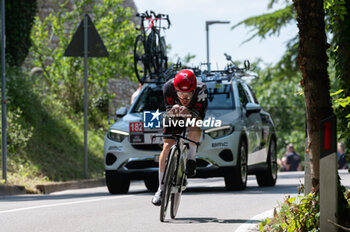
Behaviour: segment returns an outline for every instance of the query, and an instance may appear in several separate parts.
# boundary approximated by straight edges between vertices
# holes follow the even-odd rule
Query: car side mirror
[[[116,110],[116,118],[120,118],[126,115],[128,110],[126,107],[122,107]]]
[[[245,107],[248,114],[252,113],[256,113],[260,112],[262,108],[261,107],[259,104],[253,103],[247,103]]]

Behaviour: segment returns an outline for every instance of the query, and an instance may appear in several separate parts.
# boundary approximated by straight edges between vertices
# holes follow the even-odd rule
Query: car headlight
[[[107,137],[110,139],[117,142],[121,142],[130,134],[124,131],[112,129],[108,132]]]
[[[215,128],[206,129],[204,132],[210,136],[210,137],[214,139],[226,136],[230,134],[234,131],[234,128],[232,126],[228,125],[224,126],[223,126]]]

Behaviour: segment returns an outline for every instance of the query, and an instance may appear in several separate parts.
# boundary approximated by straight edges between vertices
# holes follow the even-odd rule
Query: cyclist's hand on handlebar
[[[176,104],[174,105],[173,105],[172,109],[168,111],[167,115],[171,117],[177,117],[179,113],[180,105]]]
[[[183,106],[180,106],[179,109],[179,116],[180,116],[184,118],[188,118],[192,117],[192,115],[190,111],[187,107]]]

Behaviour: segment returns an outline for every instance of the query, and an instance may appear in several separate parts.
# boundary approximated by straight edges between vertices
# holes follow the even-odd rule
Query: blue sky
[[[241,43],[251,36],[250,29],[241,26],[231,31],[231,26],[246,18],[273,11],[266,8],[270,0],[187,0],[134,0],[139,12],[143,12],[146,10],[152,10],[158,13],[169,14],[172,23],[172,27],[164,33],[168,44],[171,44],[170,58],[174,58],[176,54],[182,57],[189,53],[197,55],[192,64],[197,65],[201,62],[206,62],[206,40],[205,21],[212,20],[230,21],[230,24],[219,24],[211,25],[209,30],[210,54],[210,58],[213,68],[218,67],[223,69],[226,64],[226,60],[223,54],[225,52],[231,55],[234,60],[242,60],[246,59],[253,61],[259,57],[266,63],[276,63],[285,51],[285,44],[288,39],[296,35],[298,30],[296,25],[291,25],[281,31],[280,37],[268,37],[264,40],[257,38],[243,44]],[[278,9],[281,7],[277,5],[273,9]]]

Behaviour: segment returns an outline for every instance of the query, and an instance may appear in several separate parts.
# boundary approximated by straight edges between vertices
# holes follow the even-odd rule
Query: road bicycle
[[[153,136],[158,137],[175,138],[175,144],[171,148],[166,162],[166,166],[162,182],[164,184],[164,188],[162,196],[160,211],[160,221],[164,222],[169,204],[169,200],[171,201],[170,208],[170,215],[173,220],[176,216],[180,202],[182,193],[186,188],[186,184],[187,180],[184,180],[187,178],[185,173],[188,150],[187,145],[183,142],[186,141],[191,142],[199,146],[199,143],[191,140],[185,137],[185,131],[181,134],[177,134],[170,136]]]
[[[161,73],[167,69],[168,64],[168,59],[166,51],[166,42],[164,36],[159,35],[161,30],[169,29],[171,24],[170,20],[168,15],[162,14],[157,14],[152,11],[139,14],[135,15],[141,18],[140,28],[135,28],[142,33],[136,37],[134,48],[134,66],[136,77],[138,78],[139,82],[143,84],[148,78],[153,79],[157,79]],[[161,22],[165,20],[168,23],[167,27],[162,27]]]

